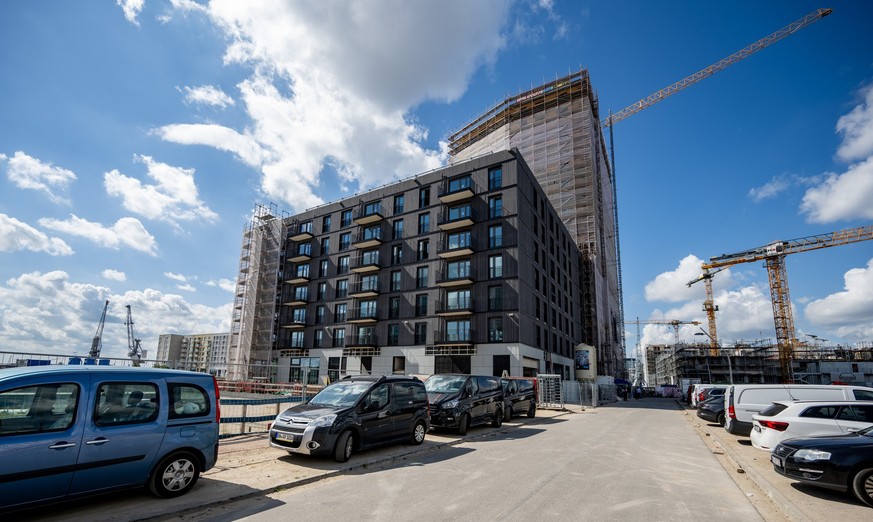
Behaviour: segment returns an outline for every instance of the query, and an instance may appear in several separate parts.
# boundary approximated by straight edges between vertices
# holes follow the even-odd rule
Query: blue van
[[[217,458],[220,414],[218,390],[214,376],[194,372],[128,367],[94,366],[33,366],[0,369],[0,508],[25,507],[33,504],[125,488],[146,487],[156,496],[168,498],[184,494],[194,486],[202,472],[214,467]]]

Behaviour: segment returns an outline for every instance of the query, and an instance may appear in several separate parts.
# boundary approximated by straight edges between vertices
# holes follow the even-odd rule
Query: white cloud
[[[227,94],[220,89],[210,85],[204,85],[206,86],[177,88],[181,93],[184,90],[186,104],[207,105],[217,107],[224,109],[235,104],[234,100]]]
[[[122,282],[126,281],[126,275],[124,272],[111,269],[106,269],[100,274],[106,279]]]
[[[860,92],[864,100],[851,111],[839,119],[836,126],[836,131],[843,136],[843,141],[838,149],[837,156],[846,161],[863,159],[873,154],[873,83]]]
[[[137,19],[144,6],[145,0],[116,0],[117,5],[122,8],[125,18],[131,23],[137,26],[141,25]]]
[[[171,272],[164,272],[164,276],[170,279],[180,282],[186,282],[187,280],[186,276],[180,274],[176,274]]]
[[[761,187],[753,188],[749,190],[748,195],[753,201],[758,202],[767,199],[775,198],[778,195],[789,188],[791,184],[790,180],[783,176],[775,177]]]
[[[166,333],[214,333],[229,332],[232,304],[213,307],[189,303],[180,295],[162,293],[156,290],[131,291],[120,295],[110,293],[109,288],[71,281],[68,274],[62,271],[44,273],[36,272],[23,274],[0,285],[0,346],[13,346],[22,353],[60,353],[84,355],[88,353],[105,300],[110,300],[103,336],[102,356],[127,358],[127,341],[125,324],[126,312],[125,305],[130,305],[137,333],[150,358],[156,356],[158,335]]]
[[[705,293],[704,283],[701,281],[689,287],[686,283],[699,277],[702,273],[702,260],[693,255],[689,255],[682,259],[675,270],[662,273],[645,285],[645,297],[647,301],[679,302],[702,297]],[[725,287],[730,285],[731,279],[731,272],[729,268],[719,273],[713,281],[718,281],[719,286]]]
[[[97,223],[88,221],[71,213],[69,220],[60,220],[48,218],[39,219],[39,224],[43,227],[87,239],[101,246],[118,250],[123,246],[147,253],[153,256],[157,256],[157,244],[155,239],[145,228],[139,220],[128,217],[122,218],[110,227]]]
[[[11,252],[27,250],[35,252],[45,252],[51,255],[71,255],[75,252],[69,245],[59,238],[49,237],[44,233],[17,219],[4,214],[0,213],[0,252]]]
[[[192,286],[191,284],[185,283],[186,284],[176,285],[177,289],[188,292],[196,292],[196,287]]]
[[[844,274],[844,289],[821,299],[814,300],[807,304],[805,310],[806,317],[812,324],[830,329],[842,337],[864,340],[873,337],[873,259],[871,259],[865,268],[854,268]]]
[[[821,185],[810,189],[805,193],[800,208],[801,212],[807,214],[807,220],[812,223],[829,223],[842,220],[873,218],[873,205],[869,202],[873,201],[873,156],[864,161],[850,166],[844,174],[829,174]]]
[[[409,111],[424,100],[450,102],[457,99],[465,92],[469,80],[480,65],[492,63],[504,45],[504,29],[511,1],[483,2],[454,1],[410,3],[399,0],[372,2],[360,0],[340,3],[268,2],[240,2],[221,0],[209,3],[209,15],[231,40],[224,61],[251,67],[253,75],[239,85],[242,102],[253,123],[242,132],[215,125],[170,125],[156,131],[164,140],[208,145],[232,152],[249,165],[258,165],[263,174],[262,191],[266,197],[286,202],[297,211],[322,202],[316,194],[323,168],[336,169],[345,184],[365,188],[435,168],[444,161],[443,150],[427,150],[422,143],[427,131],[408,119]]]
[[[65,192],[70,184],[77,179],[76,175],[70,170],[54,166],[50,163],[44,163],[39,160],[28,155],[21,151],[16,151],[11,159],[4,154],[0,154],[0,161],[8,161],[7,176],[9,180],[19,188],[36,190],[46,192],[51,202],[69,205],[72,203],[68,199],[56,193],[56,191]]]
[[[228,292],[234,292],[236,288],[236,284],[233,280],[227,279],[221,279],[217,280],[211,280],[206,282],[205,285],[212,287],[217,287]]]
[[[104,185],[108,195],[122,197],[124,207],[128,210],[151,219],[164,221],[178,227],[178,221],[193,221],[197,220],[214,221],[218,219],[217,214],[208,208],[199,198],[198,190],[194,180],[194,169],[186,169],[155,161],[149,156],[135,155],[134,160],[146,165],[148,176],[157,182],[153,185],[143,184],[140,180],[126,176],[117,170],[113,170],[104,174]]]

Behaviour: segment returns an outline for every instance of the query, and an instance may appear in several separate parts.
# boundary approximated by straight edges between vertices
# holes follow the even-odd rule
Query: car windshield
[[[311,399],[310,404],[343,407],[353,406],[360,397],[369,390],[372,384],[371,382],[350,381],[346,382],[341,381],[330,385],[323,389]]]
[[[466,376],[451,376],[433,375],[425,383],[426,390],[430,393],[450,393],[459,391],[462,387],[466,379]]]

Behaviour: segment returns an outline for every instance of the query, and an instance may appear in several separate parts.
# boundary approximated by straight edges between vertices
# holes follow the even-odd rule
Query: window
[[[170,400],[169,419],[192,417],[205,415],[210,413],[210,403],[207,392],[199,387],[194,385],[176,384],[168,384],[168,389]],[[152,414],[151,419],[156,418],[156,414]],[[150,385],[144,385],[148,388],[155,388]],[[144,396],[143,399],[147,399],[151,402],[150,398]],[[132,400],[128,397],[128,401]]]
[[[453,250],[463,248],[469,248],[472,243],[470,231],[465,231],[461,232],[456,232],[448,235],[447,242],[448,250]]]
[[[392,245],[392,265],[397,265],[402,263],[402,244]]]
[[[301,278],[309,278],[309,267],[308,263],[303,265],[297,265],[295,271],[296,277]]]
[[[405,356],[393,356],[392,371],[395,374],[406,374],[405,363]]]
[[[331,381],[335,381],[340,379],[340,375],[345,373],[347,359],[344,357],[328,357],[328,377]]]
[[[488,184],[489,190],[493,190],[498,189],[502,187],[502,167],[495,167],[488,170]]]
[[[469,259],[463,259],[465,260],[452,261],[447,263],[447,279],[451,280],[468,278],[471,274],[471,263]]]
[[[297,301],[306,301],[308,297],[308,286],[301,286],[299,287],[295,287],[294,298]]]
[[[304,348],[304,331],[291,331],[290,346],[292,348]]]
[[[325,320],[325,315],[326,309],[324,305],[318,305],[316,308],[316,312],[315,323],[318,324],[323,324]]]
[[[379,249],[362,252],[361,261],[361,266],[374,265],[380,265],[379,256]]]
[[[321,250],[320,254],[325,255],[329,254],[330,249],[329,246],[330,242],[330,238],[329,237],[325,237],[321,239]]]
[[[323,346],[323,334],[324,334],[323,330],[319,329],[315,331],[314,338],[314,346],[315,348],[319,348]]]
[[[349,269],[349,256],[341,256],[338,260],[337,270],[337,274],[343,274],[348,273]]]
[[[456,206],[449,209],[448,214],[448,221],[450,222],[465,219],[472,218],[472,207],[469,203],[464,205]]]
[[[345,328],[333,328],[333,347],[341,347],[345,346]]]
[[[313,231],[312,221],[306,221],[301,223],[298,226],[298,233],[307,233],[311,234]]]
[[[292,322],[299,324],[306,324],[306,308],[294,308],[292,315]]]
[[[307,242],[308,243],[302,243],[297,245],[297,256],[311,256],[311,243]]]
[[[319,277],[322,278],[327,276],[329,262],[325,259],[326,260],[321,260],[319,264]]]
[[[417,260],[421,261],[422,260],[428,259],[429,255],[429,239],[418,240],[417,247]]]
[[[347,303],[340,303],[335,305],[334,316],[334,322],[345,322],[347,317]]]
[[[393,222],[393,239],[396,240],[402,239],[403,235],[403,219],[398,219]]]
[[[359,310],[360,318],[378,318],[377,309],[377,300],[368,300],[366,301],[361,301]]]
[[[319,284],[318,282],[317,293],[317,299],[318,301],[322,301],[324,300],[326,295],[327,283],[325,282],[320,282]]]
[[[468,289],[462,290],[450,291],[446,293],[446,304],[447,310],[455,311],[460,310],[464,310],[472,308],[471,291]]]
[[[418,219],[418,233],[423,234],[428,233],[430,229],[430,217],[429,213],[422,213],[424,214],[419,214]]]
[[[390,324],[388,327],[388,337],[387,344],[390,346],[397,346],[399,343],[400,324]]]
[[[67,383],[65,384],[45,384],[12,389],[0,393],[0,416],[3,422],[0,426],[0,435],[13,435],[64,430],[70,428],[75,420],[79,402],[79,387],[75,384]]]
[[[489,342],[503,342],[503,317],[492,317],[488,319],[488,338]]]
[[[507,375],[511,375],[511,370],[510,355],[494,355],[492,359],[493,369],[492,375],[499,376],[503,375],[504,370]],[[518,382],[520,387],[525,381]]]
[[[331,215],[327,215],[323,217],[322,222],[322,233],[326,233],[330,232],[331,222]]]
[[[427,266],[417,267],[416,276],[416,288],[427,288],[428,282],[429,271]]]
[[[489,236],[489,248],[494,248],[501,247],[503,243],[502,225],[493,225],[488,228]]]
[[[503,290],[502,286],[492,286],[488,288],[488,310],[503,310]]]
[[[338,299],[347,297],[348,293],[348,280],[338,280],[337,283],[335,297]]]
[[[400,313],[401,297],[392,297],[389,301],[389,319],[397,319],[400,317]]]
[[[369,240],[374,239],[381,240],[381,226],[376,225],[364,229],[361,236],[363,240]]]
[[[492,279],[501,278],[503,275],[503,255],[493,255],[489,257],[489,278]]]
[[[361,277],[361,291],[373,291],[378,292],[378,275],[369,275]]]
[[[382,211],[381,202],[371,202],[363,205],[363,216],[377,215],[381,215]]]
[[[377,343],[375,330],[375,326],[363,326],[358,328],[357,337],[357,345],[373,345]]]
[[[390,291],[397,291],[401,290],[401,270],[393,270],[390,275]]]
[[[351,233],[348,232],[340,234],[340,238],[339,247],[339,251],[344,251],[349,249],[351,244]]]
[[[502,215],[502,196],[494,196],[489,198],[489,219],[503,216]]]
[[[424,208],[430,205],[430,187],[423,187],[419,189],[419,208]]]
[[[415,300],[415,316],[417,317],[426,316],[427,314],[428,297],[427,294],[417,294]]]
[[[404,211],[404,206],[405,198],[403,194],[394,196],[393,213],[395,215],[402,214]]]
[[[450,180],[448,184],[448,193],[452,193],[471,188],[472,186],[472,180],[470,176],[466,174],[466,176]]]
[[[471,340],[470,331],[470,326],[471,322],[468,320],[456,320],[446,321],[446,341],[451,342],[467,342]]]
[[[340,227],[343,228],[350,226],[352,222],[352,210],[344,210],[341,214],[341,220]]]
[[[427,340],[427,323],[420,322],[422,323],[416,323],[414,329],[414,344],[419,345],[426,344]]]

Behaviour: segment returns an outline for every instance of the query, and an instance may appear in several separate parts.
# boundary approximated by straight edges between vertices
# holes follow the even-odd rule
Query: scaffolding
[[[583,330],[581,341],[597,348],[602,374],[620,376],[625,374],[619,279],[618,252],[614,189],[599,120],[597,98],[591,87],[587,70],[582,70],[502,101],[448,138],[451,162],[456,163],[494,151],[517,148],[535,176],[582,253],[581,297]]]

